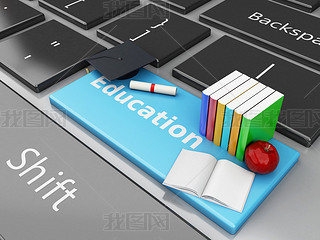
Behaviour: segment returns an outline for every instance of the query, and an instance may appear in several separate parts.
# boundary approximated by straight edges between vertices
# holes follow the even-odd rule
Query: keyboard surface
[[[222,29],[232,34],[262,46],[292,59],[319,70],[320,68],[320,56],[319,51],[320,37],[320,31],[318,27],[320,20],[319,18],[307,14],[278,4],[270,1],[232,0],[227,0],[200,15],[201,21]]]
[[[157,59],[157,61],[154,66],[159,67],[176,57],[187,49],[195,45],[210,35],[210,29],[176,14],[168,11],[153,4],[150,4],[104,26],[98,30],[98,36],[106,40],[115,45],[130,40],[132,41],[151,55]]]
[[[151,0],[154,2],[158,4],[166,7],[170,9],[178,12],[184,14],[186,14],[190,12],[204,4],[210,1],[211,0]]]
[[[160,186],[153,179],[131,164],[127,160],[81,128],[71,120],[67,119],[68,124],[64,128],[82,141],[105,159],[120,169],[127,175],[150,192],[154,196],[176,211],[185,219],[211,239],[228,239],[232,238],[241,239],[299,239],[307,237],[309,239],[318,239],[318,229],[317,218],[320,211],[318,204],[319,194],[314,190],[320,180],[317,173],[320,169],[317,161],[318,157],[319,141],[317,141],[308,149],[276,132],[275,138],[301,152],[300,162],[288,175],[251,217],[235,237],[228,234],[222,229],[189,206],[180,199],[175,197],[171,192]],[[212,33],[210,37],[208,37],[158,69],[148,65],[147,69],[200,97],[201,95],[199,91],[172,76],[172,70],[195,54],[199,52],[226,34],[214,27],[209,27]],[[0,70],[0,79],[38,108],[44,111],[52,109],[48,99],[51,94],[77,79],[85,74],[84,69],[78,72],[40,93],[36,94],[5,71]],[[114,21],[103,23],[86,31],[49,11],[38,6],[38,1],[25,1],[21,1],[44,13],[47,21],[54,19],[105,47],[110,48],[112,45],[96,36],[96,30]],[[181,16],[203,25],[199,20],[198,16],[223,1],[217,0],[204,4],[186,15]],[[320,10],[316,9],[310,16],[320,17]],[[291,63],[293,61],[277,54],[275,55]],[[319,72],[308,67],[301,66],[317,74]],[[145,6],[150,1],[141,1],[141,7]],[[128,11],[129,14],[139,8],[139,7]],[[297,186],[303,190],[297,192]],[[182,234],[178,229],[172,229],[173,232],[178,231]],[[169,232],[167,239],[172,239]],[[311,188],[304,188],[307,184]],[[122,15],[113,19],[119,19]],[[270,53],[270,50],[263,49]]]
[[[2,53],[0,57],[0,66],[1,66],[24,83],[34,91],[39,92],[64,79],[88,65],[85,59],[105,49],[104,47],[78,33],[73,30],[54,20],[52,20],[31,29],[21,34],[15,36],[0,43],[0,52]]]
[[[0,0],[0,39],[1,39],[35,24],[44,20],[45,19],[44,14],[17,0]]]
[[[302,10],[308,12],[312,12],[320,6],[320,1],[318,0],[275,0],[275,1],[283,4],[289,6]]]
[[[47,9],[71,22],[84,29],[89,29],[120,14],[140,4],[139,0],[92,0],[88,1],[84,0],[75,1],[65,0],[39,0],[40,6]]]

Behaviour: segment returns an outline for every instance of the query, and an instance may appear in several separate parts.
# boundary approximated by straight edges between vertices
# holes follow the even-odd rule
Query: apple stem
[[[269,149],[271,146],[272,145],[268,145],[268,147],[264,150],[269,151]]]

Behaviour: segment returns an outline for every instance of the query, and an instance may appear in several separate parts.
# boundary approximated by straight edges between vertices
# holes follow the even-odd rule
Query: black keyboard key
[[[211,0],[151,0],[154,2],[158,4],[166,7],[170,9],[171,10],[173,10],[183,14],[186,14],[201,6],[206,3],[210,1]]]
[[[4,38],[10,35],[27,28],[35,24],[45,20],[44,15],[40,12],[17,0],[0,0],[0,39]]]
[[[285,98],[282,106],[282,110],[276,130],[306,146],[310,146],[318,137],[320,133],[320,103],[319,99],[320,93],[320,76],[313,72],[249,45],[229,37],[224,36],[178,66],[173,71],[173,75],[177,78],[201,90],[211,85],[223,77],[236,70],[237,70],[251,77],[257,77],[266,70],[269,69],[260,77],[257,80],[284,94]]]
[[[285,4],[292,7],[308,12],[312,12],[320,6],[320,0],[273,0],[280,3]]]
[[[100,45],[56,21],[52,20],[11,38],[0,43],[0,66],[36,92],[39,92],[78,71],[89,64],[82,60],[106,49]]]
[[[114,44],[120,44],[127,40],[131,40],[144,50],[157,59],[157,61],[152,65],[159,67],[176,57],[187,49],[193,46],[210,35],[210,29],[202,25],[189,20],[174,13],[152,4],[150,4],[133,12],[99,29],[98,30],[98,36]]]
[[[87,30],[122,13],[140,4],[140,0],[58,0],[39,0],[39,5],[44,8],[69,21],[82,28]]]
[[[262,46],[297,61],[314,68],[320,70],[320,20],[319,18],[270,1],[244,0],[227,0],[200,15],[200,20],[209,24],[217,27],[230,33]]]

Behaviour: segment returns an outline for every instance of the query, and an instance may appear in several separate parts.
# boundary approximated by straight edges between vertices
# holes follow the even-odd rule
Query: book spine
[[[200,123],[199,132],[202,136],[206,136],[207,123],[208,115],[209,97],[209,96],[203,93],[202,92],[201,108],[200,119]]]
[[[224,120],[225,110],[225,105],[224,105],[219,102],[218,102],[216,114],[216,118],[214,130],[214,134],[213,141],[215,145],[219,146],[221,145],[221,141],[222,129]]]
[[[229,109],[226,105],[225,112],[224,121],[223,126],[221,140],[221,148],[228,150],[229,141],[231,128],[232,121],[233,115],[233,110]]]
[[[216,114],[217,100],[215,100],[211,98],[209,98],[208,115],[207,125],[206,138],[211,141],[213,141],[214,130]]]
[[[249,134],[252,120],[249,120],[244,117],[243,116],[240,130],[239,136],[236,153],[236,158],[239,160],[243,161],[244,159],[244,155],[247,144],[248,146],[249,140]]]
[[[228,152],[230,155],[235,156],[238,142],[239,135],[241,123],[242,121],[242,114],[237,114],[239,113],[234,112],[232,120],[230,135],[229,141]]]

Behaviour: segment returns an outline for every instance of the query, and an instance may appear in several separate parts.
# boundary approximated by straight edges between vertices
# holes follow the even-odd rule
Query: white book
[[[227,105],[228,108],[232,110],[233,110],[242,104],[247,101],[251,98],[256,95],[266,87],[264,84],[260,83],[257,84],[247,91],[240,96],[229,103]]]
[[[255,96],[251,98],[243,104],[236,108],[235,111],[236,112],[240,115],[242,115],[248,111],[256,105],[262,101],[276,91],[269,87],[266,87],[256,95]]]
[[[225,77],[220,80],[209,87],[202,91],[203,94],[209,96],[226,85],[233,81],[237,78],[241,76],[243,74],[236,70],[234,71]]]
[[[183,149],[179,155],[163,183],[165,185],[173,188],[193,195],[239,212],[242,212],[253,182],[255,174],[235,164],[228,160],[216,160],[216,158],[209,154],[193,151]]]
[[[221,88],[217,91],[210,95],[210,98],[216,101],[218,100],[230,92],[244,83],[250,79],[251,78],[243,74],[239,77],[237,78],[233,81]]]
[[[253,119],[267,108],[284,96],[283,94],[277,91],[275,91],[261,102],[256,105],[243,115],[245,118],[249,119]]]
[[[259,82],[252,78],[250,79],[241,85],[230,92],[226,95],[220,99],[219,100],[218,102],[223,105],[226,105],[237,98],[245,93],[258,83]]]

